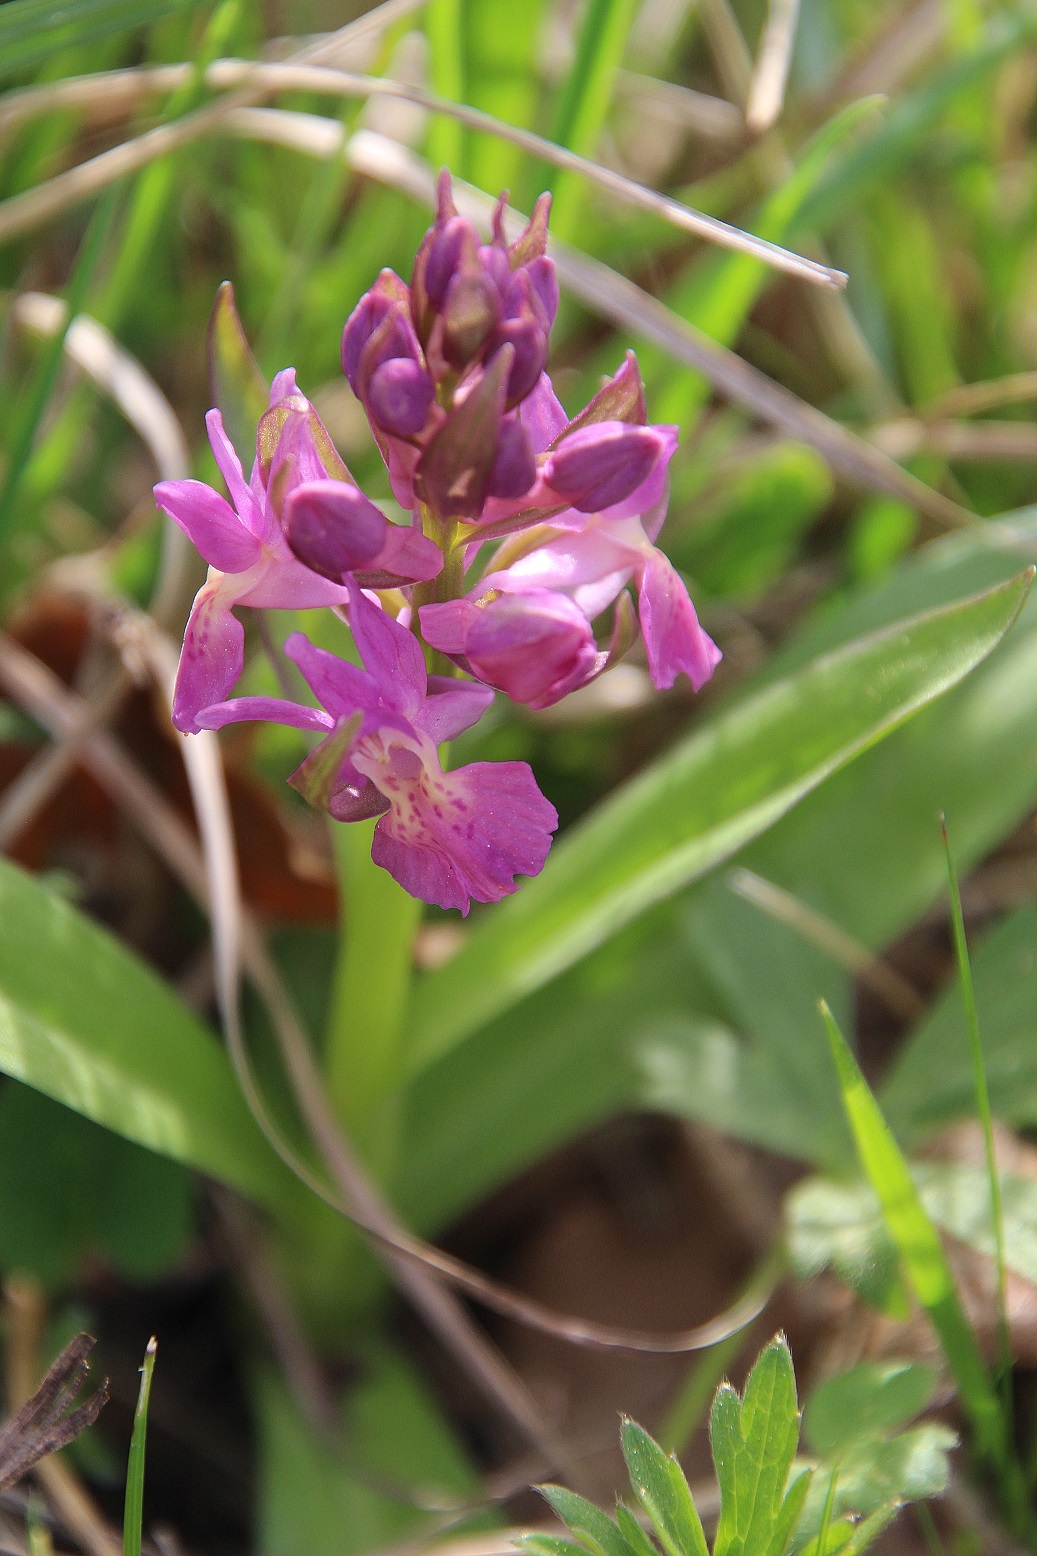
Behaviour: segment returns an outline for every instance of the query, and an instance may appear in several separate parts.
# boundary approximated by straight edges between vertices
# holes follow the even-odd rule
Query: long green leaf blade
[[[875,634],[829,654],[714,720],[609,799],[557,847],[544,872],[482,922],[454,960],[418,983],[411,1015],[411,1067],[416,1072],[475,1029],[563,971],[655,903],[707,872],[773,823],[830,774],[962,678],[992,652],[1012,624],[1031,586],[1032,570],[986,593]]]
[[[71,0],[56,4],[51,0],[8,0],[0,9],[0,76],[29,68],[50,58],[59,51],[88,44],[122,31],[146,25],[159,18],[174,12],[197,7],[202,0]]]
[[[112,937],[22,871],[0,859],[0,1070],[133,1141],[208,1173],[283,1214],[298,1206],[297,1183],[267,1144],[248,1111],[224,1051],[170,989]]]

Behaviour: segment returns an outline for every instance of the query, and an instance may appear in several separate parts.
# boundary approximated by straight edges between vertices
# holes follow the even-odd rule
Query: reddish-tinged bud
[[[581,512],[599,512],[620,503],[646,482],[660,464],[668,462],[676,440],[655,427],[639,427],[616,421],[607,421],[587,426],[565,436],[548,459],[543,470],[544,482],[563,500]]]
[[[608,380],[582,411],[570,422],[557,441],[570,435],[580,428],[597,423],[617,421],[644,426],[647,419],[643,386],[636,357],[630,350],[614,377]]]
[[[371,419],[384,431],[395,436],[410,437],[419,433],[425,425],[435,392],[433,381],[417,361],[406,357],[398,357],[385,362],[374,371],[367,386],[365,405]]]
[[[502,421],[499,431],[497,449],[489,480],[488,496],[508,500],[518,499],[530,491],[536,479],[536,463],[532,439],[528,428],[514,416]]]
[[[565,595],[553,590],[534,590],[527,593],[492,595],[481,603],[469,599],[422,607],[420,617],[423,635],[429,644],[459,661],[480,680],[507,693],[513,701],[538,709],[550,706],[592,677],[598,665],[599,655],[591,628],[583,612]]]
[[[440,346],[444,359],[457,371],[463,371],[476,358],[497,324],[500,314],[500,298],[492,278],[474,266],[466,267],[453,276],[443,302]]]
[[[545,191],[536,201],[533,212],[526,227],[520,236],[508,249],[508,257],[513,271],[527,264],[532,260],[546,254],[548,234],[548,222],[551,205],[551,195]]]
[[[511,368],[513,350],[508,346],[501,348],[466,394],[454,406],[426,448],[414,474],[414,492],[440,516],[475,520],[483,509],[496,452],[503,409],[505,383]]]

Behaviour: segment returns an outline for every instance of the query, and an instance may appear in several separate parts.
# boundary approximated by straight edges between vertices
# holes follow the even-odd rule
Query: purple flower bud
[[[567,503],[581,512],[599,512],[620,503],[642,485],[661,463],[667,462],[672,452],[672,439],[658,428],[633,426],[624,422],[606,421],[584,427],[564,437],[546,462],[543,472],[544,482]]]
[[[509,410],[524,400],[538,382],[547,360],[548,344],[546,333],[537,321],[529,316],[506,320],[494,334],[493,342],[494,350],[507,343],[513,346],[515,354],[506,389],[506,405]]]
[[[466,248],[475,247],[477,240],[472,223],[455,214],[439,231],[435,231],[424,261],[423,278],[425,295],[431,307],[437,309],[442,305],[448,288],[462,262]]]
[[[409,289],[394,272],[384,269],[375,285],[361,299],[347,320],[343,332],[341,353],[343,370],[351,386],[356,394],[360,359],[365,347],[397,303],[408,303]]]
[[[500,295],[505,296],[511,281],[511,271],[505,251],[493,243],[479,247],[477,257],[480,265],[484,271],[493,281]]]
[[[420,608],[422,630],[428,644],[458,658],[480,680],[505,692],[514,701],[538,709],[552,705],[591,677],[597,669],[599,654],[587,617],[566,595],[550,590],[534,590],[527,593],[502,594],[480,602],[468,599]]]
[[[548,329],[555,320],[559,303],[559,289],[554,262],[545,256],[540,256],[533,259],[524,267],[523,272],[528,277],[533,290],[543,307]]]
[[[378,508],[353,486],[337,481],[314,481],[299,486],[290,494],[285,504],[282,523],[288,544],[296,557],[315,572],[340,583],[346,574],[362,568],[376,557],[384,543],[387,521]]]
[[[384,431],[397,436],[408,437],[417,435],[425,425],[435,392],[432,379],[419,363],[408,357],[396,357],[381,364],[370,377],[366,393],[366,408],[371,418]]]
[[[502,422],[499,430],[496,454],[489,478],[488,496],[503,499],[517,499],[529,492],[536,479],[536,463],[532,439],[528,429],[517,417],[509,417]]]

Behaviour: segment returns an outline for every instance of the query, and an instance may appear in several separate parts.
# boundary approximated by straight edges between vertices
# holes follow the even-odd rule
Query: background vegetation
[[[12,1406],[75,1328],[92,1328],[114,1401],[46,1491],[58,1534],[101,1556],[118,1513],[143,1344],[158,1334],[143,1527],[158,1549],[347,1555],[440,1538],[491,1554],[546,1513],[522,1488],[550,1478],[603,1502],[622,1484],[617,1407],[683,1455],[707,1527],[718,1513],[704,1426],[713,1390],[786,1329],[808,1407],[802,1453],[821,1462],[797,1539],[850,1550],[848,1521],[940,1494],[886,1529],[885,1550],[1035,1547],[1037,1128],[1037,612],[1023,574],[1037,547],[1036,7],[1027,0],[643,0],[391,0],[357,23],[345,6],[229,0],[10,0],[0,11],[0,388],[0,1070],[0,1264],[5,1284],[4,1358]],[[198,569],[151,501],[155,479],[216,478],[201,419],[211,402],[206,328],[218,284],[227,278],[264,375],[291,363],[366,491],[387,498],[385,475],[337,363],[342,322],[383,265],[407,274],[442,163],[465,185],[526,211],[550,187],[563,299],[551,370],[570,409],[636,348],[653,419],[682,426],[665,542],[726,658],[706,692],[654,694],[636,653],[594,687],[541,716],[499,710],[456,745],[456,760],[526,758],[563,817],[563,834],[543,877],[468,923],[411,907],[368,865],[362,827],[325,832],[282,783],[303,754],[294,731],[262,727],[178,740],[165,695]],[[849,273],[842,291],[692,235],[688,206]],[[640,1552],[633,1520],[614,1536],[554,1499],[597,1556]],[[672,198],[668,206],[569,165],[510,124]],[[938,812],[945,811],[973,962],[957,940]],[[400,1252],[410,1233],[446,1246],[457,1267]],[[4,1544],[25,1548],[19,1493],[6,1493]],[[724,1522],[715,1549],[781,1549]],[[778,1378],[793,1421],[784,1351],[770,1346],[758,1378]],[[273,1132],[333,1203],[311,1192],[269,1145]],[[274,688],[257,634],[247,689]],[[215,366],[233,395],[235,351],[224,339]],[[702,1539],[661,1522],[670,1556]],[[494,121],[444,112],[436,98],[466,104]]]

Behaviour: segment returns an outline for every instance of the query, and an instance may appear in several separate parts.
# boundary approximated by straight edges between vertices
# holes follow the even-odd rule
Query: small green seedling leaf
[[[684,1475],[675,1457],[670,1456],[635,1422],[624,1418],[621,1429],[621,1442],[632,1486],[642,1506],[651,1520],[659,1539],[668,1556],[708,1556],[708,1550],[700,1519]]]
[[[804,1409],[804,1434],[809,1447],[819,1455],[830,1457],[863,1440],[881,1437],[912,1420],[924,1410],[932,1397],[937,1375],[932,1367],[905,1361],[863,1363],[822,1383],[811,1396]]]
[[[658,1556],[657,1549],[629,1509],[619,1503],[615,1511],[616,1521],[621,1532],[634,1556]]]
[[[576,1538],[595,1556],[631,1556],[630,1549],[616,1524],[597,1506],[578,1494],[560,1486],[548,1484],[538,1488],[558,1516]]]
[[[771,1543],[786,1521],[781,1518],[787,1482],[799,1439],[799,1417],[793,1364],[787,1344],[780,1335],[766,1348],[752,1370],[741,1399],[729,1384],[722,1385],[715,1398],[710,1424],[711,1445],[721,1494],[721,1510],[713,1556],[778,1556]],[[795,1485],[789,1496],[802,1496]]]
[[[267,408],[269,391],[253,355],[236,309],[233,287],[229,281],[223,281],[217,291],[208,328],[208,354],[212,398],[222,417],[225,430],[238,456],[247,480],[256,455],[257,427]]]

